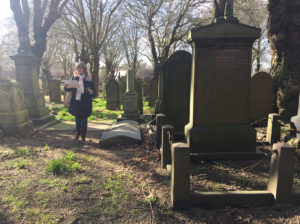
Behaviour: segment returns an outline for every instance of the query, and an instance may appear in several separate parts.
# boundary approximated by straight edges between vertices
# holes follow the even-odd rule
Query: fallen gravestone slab
[[[142,140],[139,126],[137,122],[128,120],[123,120],[125,121],[118,122],[113,125],[112,126],[110,130],[103,133],[100,138],[99,146],[102,147],[108,147],[116,145],[124,145],[135,144],[141,142]]]

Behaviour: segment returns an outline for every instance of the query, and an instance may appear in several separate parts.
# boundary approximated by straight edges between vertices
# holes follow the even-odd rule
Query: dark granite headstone
[[[149,92],[149,105],[150,107],[154,107],[158,96],[158,82],[156,78],[152,78],[149,82],[148,88]]]
[[[138,106],[138,110],[140,114],[143,114],[143,102],[142,89],[142,85],[140,80],[139,79],[135,79],[135,84],[134,82],[135,87],[136,95],[137,93]]]
[[[160,108],[159,113],[166,114],[166,123],[174,126],[175,136],[179,135],[184,136],[184,129],[185,125],[189,122],[189,110],[190,98],[191,76],[192,56],[189,52],[183,51],[178,51],[173,54],[164,64],[162,67],[161,90]]]
[[[106,92],[106,108],[110,110],[119,110],[120,108],[120,87],[119,83],[115,80],[113,79],[109,79],[106,84],[106,88],[105,86]]]
[[[251,121],[253,121],[261,118],[268,117],[268,114],[272,113],[272,108],[273,98],[272,91],[273,81],[271,77],[268,73],[264,72],[258,72],[251,77],[250,90],[250,117]]]

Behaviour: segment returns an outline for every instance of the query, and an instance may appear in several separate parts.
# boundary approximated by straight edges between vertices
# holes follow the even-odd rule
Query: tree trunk
[[[98,55],[94,55],[92,60],[91,71],[92,75],[92,79],[96,92],[96,96],[98,96],[98,91],[99,75],[99,69],[100,65],[99,63],[100,59]]]
[[[268,7],[269,14],[268,25],[268,33],[267,33],[271,49],[272,62],[271,73],[274,79],[275,100],[278,111],[283,119],[288,119],[297,113],[298,103],[298,91],[300,84],[300,6],[300,0],[269,0]]]

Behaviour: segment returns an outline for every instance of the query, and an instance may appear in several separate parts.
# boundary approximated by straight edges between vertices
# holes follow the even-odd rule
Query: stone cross
[[[214,17],[213,22],[215,23],[223,21],[236,22],[238,22],[238,20],[235,16],[234,18],[233,12],[234,0],[214,0]]]
[[[127,88],[126,92],[128,93],[135,92],[134,83],[134,71],[130,69],[129,69],[127,73]]]

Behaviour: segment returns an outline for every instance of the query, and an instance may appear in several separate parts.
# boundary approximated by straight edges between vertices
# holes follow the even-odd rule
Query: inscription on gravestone
[[[222,49],[218,50],[214,49],[203,49],[201,54],[199,54],[199,71],[202,71],[197,84],[197,88],[199,89],[198,96],[197,112],[195,122],[197,124],[238,124],[242,122],[248,122],[248,90],[248,50],[240,49]]]

